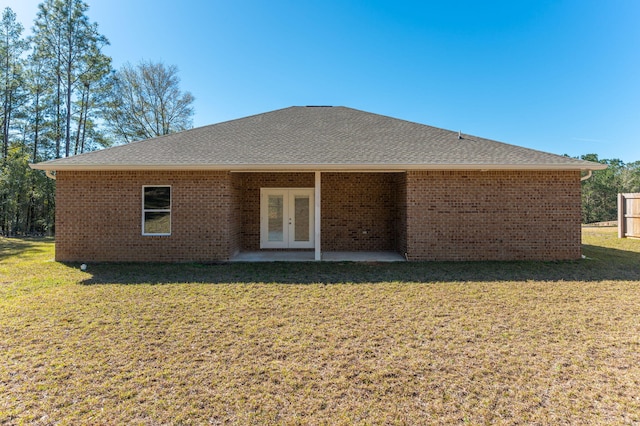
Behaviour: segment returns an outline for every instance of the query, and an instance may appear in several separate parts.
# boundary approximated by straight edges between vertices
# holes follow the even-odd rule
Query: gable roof
[[[198,170],[408,170],[425,169],[553,169],[587,170],[602,169],[603,165],[516,146],[474,136],[438,128],[345,107],[290,107],[269,112],[66,158],[53,160],[32,165],[34,169],[53,170],[141,170],[145,169]]]

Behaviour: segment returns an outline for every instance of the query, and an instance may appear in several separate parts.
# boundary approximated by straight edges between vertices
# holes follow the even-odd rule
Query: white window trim
[[[173,190],[171,185],[142,185],[142,194],[141,207],[142,205],[141,224],[142,228],[141,229],[143,236],[171,236],[172,228],[172,216],[173,194]],[[155,188],[157,187],[168,187],[170,190],[170,198],[169,209],[145,209],[145,188]],[[145,233],[145,212],[169,212],[169,233]]]

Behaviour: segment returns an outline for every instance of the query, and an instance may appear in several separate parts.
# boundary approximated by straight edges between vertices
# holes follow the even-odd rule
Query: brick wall
[[[233,257],[243,250],[242,212],[243,206],[243,181],[240,175],[236,174],[231,174],[231,217],[229,217],[230,232],[229,236],[230,240],[229,253],[229,258]]]
[[[239,206],[234,206],[231,174],[226,172],[185,171],[181,172],[80,172],[58,171],[57,176],[56,230],[56,260],[63,261],[204,261],[225,260],[229,258],[230,250],[234,250],[231,232],[230,213]],[[172,236],[142,236],[142,185],[172,185]]]
[[[548,260],[577,259],[581,256],[580,213],[580,184],[579,171],[426,171],[407,173],[406,197],[407,245],[408,257],[412,260]]]
[[[407,253],[407,205],[406,201],[407,195],[407,173],[398,173],[395,177],[395,183],[394,188],[395,192],[396,212],[396,245],[395,250],[401,254]]]
[[[427,171],[400,173],[322,173],[322,251],[394,250],[408,255],[410,260],[547,260],[576,259],[580,257],[580,191],[579,172],[507,171]],[[175,172],[72,172],[59,171],[57,175],[56,240],[56,259],[62,261],[204,261],[227,260],[240,250],[258,250],[260,237],[260,187],[314,187],[314,173],[240,173],[193,171]],[[172,236],[141,236],[142,185],[172,185]]]
[[[322,173],[321,179],[322,183],[322,215],[321,226],[322,238],[321,243],[323,251],[395,251],[397,246],[396,236],[397,232],[397,204],[395,187],[398,173]]]

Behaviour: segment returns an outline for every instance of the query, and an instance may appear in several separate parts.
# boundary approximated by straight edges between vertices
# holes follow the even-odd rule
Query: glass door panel
[[[284,195],[268,195],[268,242],[284,242]]]
[[[294,229],[293,236],[295,242],[308,242],[310,239],[310,196],[294,195]]]

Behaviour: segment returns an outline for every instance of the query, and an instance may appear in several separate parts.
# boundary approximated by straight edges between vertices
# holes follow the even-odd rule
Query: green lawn
[[[213,265],[91,264],[85,273],[77,265],[53,262],[53,240],[0,239],[0,424],[381,424],[636,424],[640,422],[640,240],[617,240],[615,230],[586,228],[583,232],[585,260],[569,262],[416,263],[384,264],[229,264]]]

